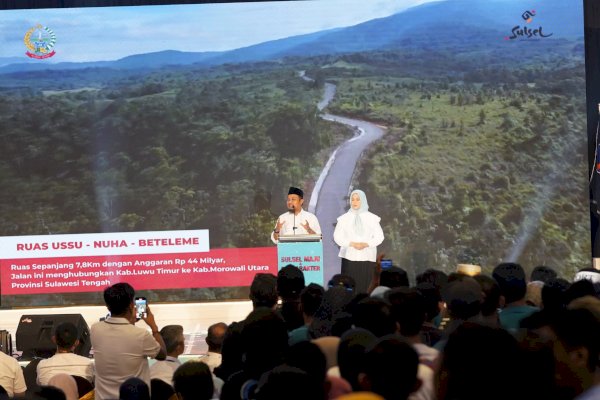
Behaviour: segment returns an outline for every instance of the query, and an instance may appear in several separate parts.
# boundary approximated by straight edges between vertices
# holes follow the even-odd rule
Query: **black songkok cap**
[[[294,187],[290,187],[288,193],[288,195],[298,195],[302,200],[303,198],[303,192],[301,189]]]

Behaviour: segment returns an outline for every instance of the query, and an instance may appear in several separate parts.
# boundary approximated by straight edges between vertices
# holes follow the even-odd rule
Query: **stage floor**
[[[186,341],[185,355],[199,355],[205,353],[207,349],[204,339],[209,326],[217,322],[224,322],[228,324],[245,319],[252,310],[252,303],[248,301],[240,301],[167,304],[151,304],[150,306],[154,315],[159,329],[167,325],[174,324],[183,325]],[[73,307],[24,308],[5,310],[0,310],[0,329],[4,329],[10,332],[13,342],[13,354],[20,355],[19,350],[16,346],[16,333],[19,322],[23,315],[77,314],[81,314],[90,327],[101,318],[106,316],[107,310],[105,306],[77,306]],[[142,320],[135,325],[146,328],[147,326]]]

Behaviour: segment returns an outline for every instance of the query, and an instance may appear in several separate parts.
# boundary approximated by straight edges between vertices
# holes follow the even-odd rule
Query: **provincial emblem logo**
[[[52,30],[39,24],[27,31],[24,38],[24,43],[28,50],[26,53],[27,57],[38,59],[45,59],[53,56],[57,53],[53,49],[56,42],[56,36]]]

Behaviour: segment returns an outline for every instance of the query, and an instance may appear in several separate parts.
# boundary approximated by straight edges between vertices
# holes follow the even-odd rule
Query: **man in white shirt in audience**
[[[57,347],[55,355],[45,360],[41,360],[37,366],[37,383],[40,385],[48,385],[51,378],[56,374],[65,373],[69,375],[74,375],[82,377],[91,382],[93,382],[94,373],[92,360],[74,353],[75,348],[79,345],[79,334],[76,326],[68,321],[60,324],[56,327],[54,336],[51,338]]]
[[[0,351],[0,384],[7,392],[9,398],[18,397],[24,397],[27,389],[22,368],[21,367],[16,359]]]
[[[150,367],[150,375],[151,379],[160,379],[172,386],[173,384],[172,380],[174,372],[181,364],[178,356],[184,353],[185,339],[183,333],[183,327],[180,325],[167,325],[161,329],[160,333],[164,341],[166,347],[167,355],[165,360],[157,361]]]
[[[95,323],[91,328],[91,339],[94,355],[96,375],[95,380],[95,396],[96,400],[119,399],[119,387],[124,381],[132,377],[140,378],[150,387],[150,377],[148,357],[164,360],[166,356],[166,349],[153,315],[148,306],[146,315],[141,317],[152,331],[134,326],[137,319],[134,301],[135,292],[132,286],[126,283],[118,283],[105,289],[104,294],[104,299],[111,316],[102,321]]]
[[[221,351],[223,340],[223,338],[228,327],[226,323],[220,322],[212,325],[208,328],[207,336],[205,340],[208,346],[208,351],[207,355],[201,358],[200,361],[206,363],[209,367],[211,372],[214,373],[214,368],[220,366],[222,358]]]

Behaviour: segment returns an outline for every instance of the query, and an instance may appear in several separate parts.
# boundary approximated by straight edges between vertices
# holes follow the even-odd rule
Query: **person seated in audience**
[[[79,396],[77,384],[73,376],[66,373],[59,373],[52,376],[48,381],[46,385],[60,389],[64,393],[66,400],[78,400]]]
[[[542,298],[542,307],[544,311],[553,312],[562,309],[566,306],[566,292],[570,285],[568,281],[562,278],[554,278],[547,281],[542,288],[541,296]]]
[[[551,279],[557,278],[558,276],[556,271],[550,267],[542,265],[534,267],[530,275],[530,282],[536,281],[540,281],[544,283],[548,282]]]
[[[255,395],[255,400],[306,400],[310,399],[319,400],[326,400],[322,386],[316,377],[301,369],[285,365],[280,365],[267,372],[263,375],[258,383]]]
[[[300,327],[304,324],[300,307],[300,294],[305,286],[305,281],[303,272],[297,267],[289,263],[279,271],[277,277],[277,290],[281,303],[278,308],[287,326],[288,332]]]
[[[119,400],[150,400],[150,393],[149,386],[142,380],[136,377],[131,377],[122,383],[119,388]]]
[[[40,361],[37,366],[37,381],[38,385],[48,385],[49,380],[56,374],[65,373],[69,375],[80,376],[93,383],[94,375],[93,360],[73,353],[79,344],[79,334],[77,328],[73,323],[67,322],[63,322],[56,327],[52,340],[56,345],[56,353],[52,357]]]
[[[241,334],[242,368],[229,376],[223,387],[221,394],[221,400],[238,400],[242,398],[241,393],[251,394],[256,389],[256,385],[262,374],[281,364],[285,353],[288,347],[288,335],[285,323],[279,314],[271,308],[263,307],[258,307],[251,312],[243,323]]]
[[[379,339],[366,352],[363,364],[360,369],[359,380],[362,390],[372,392],[380,395],[387,400],[406,400],[410,394],[418,390],[421,384],[417,376],[419,363],[418,354],[410,344],[396,336],[390,335]]]
[[[177,358],[184,353],[185,345],[185,340],[183,332],[183,327],[180,325],[167,325],[162,328],[160,332],[162,338],[165,344],[167,355],[165,360],[157,360],[150,368],[150,379],[159,379],[171,385],[174,372],[181,364],[180,360]]]
[[[527,377],[526,372],[523,368],[522,355],[518,342],[512,335],[505,330],[482,325],[472,322],[465,322],[451,333],[440,357],[440,366],[436,373],[437,400],[474,400],[478,399],[497,400],[536,398],[523,396],[524,388],[527,384]]]
[[[442,338],[434,347],[439,350],[442,350],[450,334],[460,326],[467,321],[476,321],[480,319],[480,315],[483,298],[482,289],[478,282],[472,277],[462,274],[451,274],[449,282],[444,288],[442,295],[445,304],[448,321],[445,325]]]
[[[212,373],[214,369],[220,366],[222,361],[222,346],[224,337],[228,327],[226,323],[220,322],[209,326],[205,340],[208,347],[208,351],[206,355],[199,360],[208,365]]]
[[[352,321],[354,327],[367,329],[373,333],[376,337],[380,337],[391,334],[396,333],[398,326],[392,314],[390,304],[383,300],[376,298],[369,297],[358,302],[352,311]]]
[[[277,305],[278,298],[277,289],[277,278],[275,275],[268,273],[257,273],[254,277],[250,287],[250,292],[249,297],[252,302],[253,308],[264,307],[275,309]]]
[[[500,328],[499,313],[501,292],[498,283],[491,277],[485,274],[480,274],[473,277],[481,287],[483,295],[483,300],[481,304],[481,323],[494,328]],[[541,300],[541,292],[540,294],[540,302]]]
[[[526,304],[525,295],[526,297],[527,283],[524,269],[520,264],[514,263],[502,263],[495,267],[492,274],[493,278],[497,281],[501,292],[501,300],[502,310],[499,316],[501,326],[505,329],[512,333],[518,332],[520,321],[524,318],[539,310],[538,308]]]
[[[178,399],[183,400],[209,400],[213,398],[214,389],[212,375],[208,366],[200,362],[193,361],[185,363],[178,367],[173,376],[173,385]]]
[[[165,345],[150,308],[147,308],[147,315],[141,318],[147,324],[151,331],[135,326],[136,318],[136,308],[134,302],[135,292],[132,286],[127,283],[118,283],[108,287],[104,291],[104,299],[111,316],[91,326],[90,335],[93,348],[96,372],[95,385],[95,400],[114,399],[118,397],[120,385],[130,377],[140,377],[149,387],[150,379],[148,357],[153,357],[159,360],[165,359],[166,355]]]
[[[9,397],[24,397],[27,389],[23,372],[23,370],[15,358],[0,351],[0,385],[7,393]]]
[[[300,308],[303,317],[304,325],[293,330],[289,334],[289,345],[291,346],[302,341],[306,341],[310,340],[309,331],[309,327],[313,320],[314,316],[322,302],[324,294],[324,289],[317,284],[311,283],[303,289],[300,295]]]

